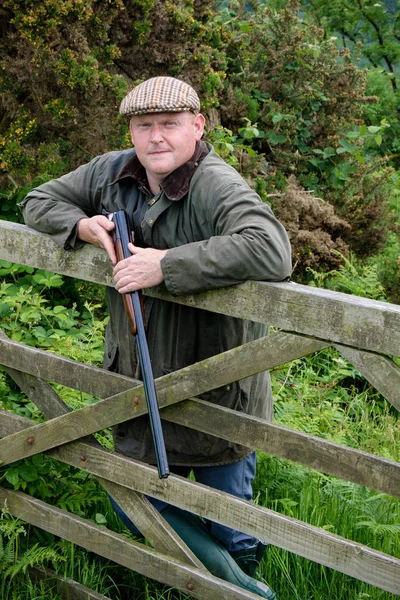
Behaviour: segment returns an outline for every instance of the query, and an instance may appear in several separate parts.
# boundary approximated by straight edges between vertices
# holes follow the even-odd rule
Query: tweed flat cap
[[[195,90],[189,85],[182,81],[172,77],[161,76],[149,79],[138,85],[122,100],[119,111],[121,115],[130,116],[150,113],[167,112],[177,112],[190,111],[196,114],[200,112],[200,100]]]

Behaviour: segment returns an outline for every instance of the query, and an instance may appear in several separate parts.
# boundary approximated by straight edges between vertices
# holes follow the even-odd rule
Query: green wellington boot
[[[235,561],[244,572],[251,577],[254,577],[256,571],[260,563],[266,552],[267,546],[260,541],[252,546],[246,549],[237,551],[230,552],[230,554],[234,559]]]
[[[215,537],[210,534],[205,524],[201,521],[199,517],[170,505],[162,511],[162,515],[183,540],[196,556],[213,575],[269,600],[277,600],[275,593],[266,585],[257,581],[243,572],[227,550],[225,549]]]

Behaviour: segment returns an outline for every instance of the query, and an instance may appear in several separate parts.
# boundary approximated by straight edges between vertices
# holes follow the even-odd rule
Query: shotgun
[[[148,347],[143,316],[143,304],[140,290],[135,292],[123,294],[124,303],[132,334],[136,336],[139,360],[142,373],[144,389],[155,450],[159,479],[168,477],[169,471],[163,434],[150,357]],[[113,239],[118,262],[131,256],[128,245],[131,240],[129,223],[127,214],[123,209],[113,213],[107,213],[108,218],[114,222],[115,228],[113,235]]]

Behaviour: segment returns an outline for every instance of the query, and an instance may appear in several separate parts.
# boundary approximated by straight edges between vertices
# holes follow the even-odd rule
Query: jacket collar
[[[210,149],[204,141],[198,141],[196,145],[195,151],[193,155],[189,160],[167,176],[160,184],[161,189],[170,200],[178,201],[188,192],[191,179],[197,167],[204,158],[209,153]],[[123,166],[114,183],[122,179],[129,177],[135,180],[144,187],[148,189],[148,182],[146,172],[135,153]]]

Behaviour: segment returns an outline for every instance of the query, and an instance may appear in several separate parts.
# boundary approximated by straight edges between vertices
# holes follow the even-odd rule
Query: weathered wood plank
[[[249,343],[157,379],[156,386],[159,407],[163,407],[194,395],[198,395],[269,368],[282,360],[282,349],[289,357],[292,348],[292,356],[299,356],[299,347],[306,353],[325,346],[324,342],[316,341],[310,338],[305,339],[289,334],[276,334],[272,342],[270,336]],[[0,460],[5,464],[21,459],[88,435],[144,413],[146,409],[143,385],[127,392],[122,392],[99,402],[34,426],[25,433],[17,433],[0,442]],[[0,340],[0,349],[3,345],[1,360],[10,365],[9,357],[4,354],[4,347],[10,348],[11,344],[4,340]],[[40,373],[39,361],[35,360],[35,370]],[[29,354],[37,357],[38,353],[28,349]],[[52,356],[51,361],[56,362],[57,358]]]
[[[55,458],[131,489],[150,495],[219,523],[229,526],[313,561],[319,563],[391,592],[400,594],[400,560],[299,521],[200,484],[171,474],[168,479],[160,480],[156,468],[108,451],[82,442],[75,442],[48,452]],[[7,413],[2,412],[0,422],[0,435],[7,432],[4,424],[8,420]],[[9,422],[14,422],[13,415]]]
[[[39,233],[24,225],[0,220],[0,259],[15,263],[42,269],[77,278],[108,285],[113,285],[112,271],[113,267],[106,253],[88,244],[81,249],[70,252],[60,249],[49,236]]]
[[[235,441],[318,470],[395,496],[399,496],[398,464],[352,449],[347,449],[333,443],[273,425],[268,425],[250,417],[237,420],[237,415],[225,414],[221,413],[224,409],[208,405],[204,408],[194,402],[186,404],[187,415],[183,407],[162,412],[163,418]],[[272,359],[270,365],[282,359],[286,361],[322,347],[320,341],[314,346],[314,340],[286,334],[280,334],[269,337],[269,353],[272,345],[276,355]],[[110,373],[106,373],[113,381],[113,389],[127,389],[133,380]],[[377,360],[385,365],[389,362],[385,357],[363,353],[364,360]],[[249,353],[252,363],[258,360],[257,356],[268,349],[264,346]],[[24,360],[24,345],[11,343],[20,350],[19,362],[26,365],[28,361]],[[32,378],[32,383],[26,391],[33,400],[32,387],[36,380]],[[393,398],[399,387],[394,386],[393,390],[387,390]],[[74,364],[74,368],[67,371],[73,374],[79,370],[79,365]],[[38,394],[38,402],[45,397],[40,387]],[[39,356],[47,358],[47,353],[40,352]],[[100,372],[104,376],[104,371],[95,368],[95,373]],[[349,348],[339,347],[345,352],[350,352]],[[84,377],[78,376],[78,381],[82,381]],[[217,413],[212,417],[210,411]],[[37,365],[37,359],[32,362]],[[60,368],[61,373],[66,370]]]
[[[190,296],[173,297],[161,286],[149,289],[144,293],[161,299],[254,321],[268,323],[283,330],[316,337],[324,340],[391,355],[398,356],[400,345],[400,306],[336,292],[292,283],[271,283],[248,281],[233,288],[224,288]]]
[[[177,405],[165,408],[161,414],[163,419],[214,435],[267,453],[277,457],[289,460],[327,474],[395,496],[400,497],[400,463],[396,462],[304,433],[254,417],[237,413],[231,410],[208,403],[199,399],[192,399]]]
[[[56,574],[55,572],[47,568],[41,567],[34,567],[29,570],[30,579],[35,582],[44,582],[64,600],[111,600],[109,597],[90,589],[87,587],[70,578],[65,578]]]
[[[163,418],[200,429],[208,433],[215,434],[278,456],[289,459],[323,472],[394,495],[399,495],[399,485],[398,467],[395,463],[352,449],[347,449],[333,443],[273,425],[269,426],[263,421],[248,417],[238,418],[238,414],[223,413],[224,409],[212,406],[208,402],[205,407],[192,401],[192,404],[186,404],[188,413],[180,409],[162,413]],[[261,346],[255,348],[245,359],[258,367],[259,360],[264,360],[263,355],[264,350],[270,352],[272,346],[278,357],[285,356],[285,360],[320,348],[319,341],[315,347],[313,340],[287,334],[279,334],[266,339]],[[123,388],[131,383],[129,379],[109,374]],[[271,357],[274,363],[278,361],[275,357]],[[19,344],[20,351],[25,348]],[[40,389],[39,400],[43,393]],[[27,363],[23,358],[23,351],[21,361]],[[40,362],[35,359],[34,364]]]
[[[216,600],[259,600],[259,596],[250,593],[211,575],[203,570],[196,569],[149,548],[144,545],[128,539],[108,529],[76,516],[19,492],[13,492],[9,490],[0,490],[0,506],[6,501],[8,509],[11,514],[33,525],[79,545],[86,549],[153,579],[167,584],[201,600],[205,598],[212,598]]]
[[[32,375],[37,378],[58,383],[93,395],[103,399],[120,392],[131,390],[141,385],[140,381],[66,358],[10,340],[4,334],[0,336],[0,364],[13,369]],[[331,344],[319,340],[285,333],[278,333],[255,341],[220,355],[221,359],[213,356],[212,363],[205,363],[208,370],[207,377],[216,376],[222,370],[231,370],[230,381],[240,379],[260,371],[267,370],[320,350]],[[221,385],[216,377],[215,382],[216,386]]]
[[[335,346],[349,362],[354,365],[363,376],[395,407],[400,411],[400,368],[395,364],[393,360],[383,356],[362,351],[352,348],[340,345]]]
[[[133,468],[133,461],[129,461],[129,476],[125,467],[120,472],[115,460],[115,455],[106,460],[102,457],[100,465],[96,456],[94,466],[92,449],[88,448],[84,453],[85,459],[84,468],[98,475],[97,469],[117,480],[121,485],[129,483],[140,491],[161,499],[202,516],[242,531],[317,562],[392,592],[400,594],[400,560],[376,552],[368,548],[323,531],[296,520],[285,517],[262,507],[257,506],[194,482],[171,475],[167,480],[159,480],[155,469],[144,472],[151,467],[137,470]],[[74,452],[76,467],[83,464]],[[58,459],[60,450],[51,452]],[[71,455],[67,462],[72,462]],[[62,450],[67,451],[69,445]]]
[[[100,398],[106,398],[118,391],[125,391],[141,385],[141,382],[118,374],[112,373],[101,368],[85,364],[16,342],[11,341],[3,334],[0,338],[0,364],[6,367],[29,374],[36,378],[57,383],[73,388]],[[40,385],[33,378],[32,385]]]
[[[176,410],[162,411],[162,418],[200,429],[208,433],[215,434],[278,456],[289,459],[323,472],[394,495],[399,495],[399,485],[398,467],[395,463],[352,449],[347,449],[333,443],[273,425],[269,426],[263,421],[248,417],[238,418],[238,414],[223,413],[224,409],[212,406],[207,402],[206,408],[192,400],[192,404],[186,404],[188,413],[180,408]],[[290,358],[317,348],[319,343],[315,346],[313,340],[287,334],[279,334],[266,339],[267,344],[263,344],[248,354],[253,365],[257,365],[259,360],[263,360],[263,352],[272,345],[278,357]],[[122,388],[130,384],[130,380],[109,374]],[[39,389],[39,400],[44,392]]]
[[[180,408],[162,412],[163,418],[241,443],[286,459],[292,460],[320,471],[397,496],[399,495],[400,486],[398,465],[390,461],[332,443],[275,425],[268,425],[263,421],[242,415],[232,414],[220,407],[213,406],[208,403],[204,406],[199,402],[186,403],[186,411]],[[285,360],[319,348],[323,345],[319,341],[315,346],[313,340],[287,334],[278,334],[263,341],[263,345],[253,346],[253,351],[247,355],[246,361],[250,360],[254,368],[258,368],[258,362],[264,360],[263,353],[268,350],[268,357],[272,346],[276,354],[280,359],[284,354]],[[130,384],[130,380],[109,374],[122,388]],[[39,390],[39,401],[43,394],[43,390]],[[277,361],[276,357],[271,357],[271,363]],[[241,364],[246,370],[246,363]],[[30,437],[25,435],[23,439]]]
[[[25,430],[31,426],[32,422],[31,420],[25,417],[4,410],[0,410],[0,437],[4,437],[11,434],[16,432]]]
[[[385,354],[398,356],[400,345],[400,306],[291,283],[247,282],[241,285],[189,296],[173,297],[167,293],[163,286],[146,290],[147,294],[167,300],[233,316],[271,324],[282,329]],[[106,253],[102,250],[87,246],[76,252],[63,252],[47,237],[21,225],[0,221],[0,258],[14,262],[41,268],[78,278],[113,286],[111,265]]]
[[[400,464],[384,458],[307,434],[279,425],[229,410],[198,399],[194,398],[162,410],[161,415],[163,419],[211,434],[302,465],[333,476],[362,485],[393,496],[400,497]],[[10,434],[15,430],[11,428],[6,432],[3,428],[3,436]]]

